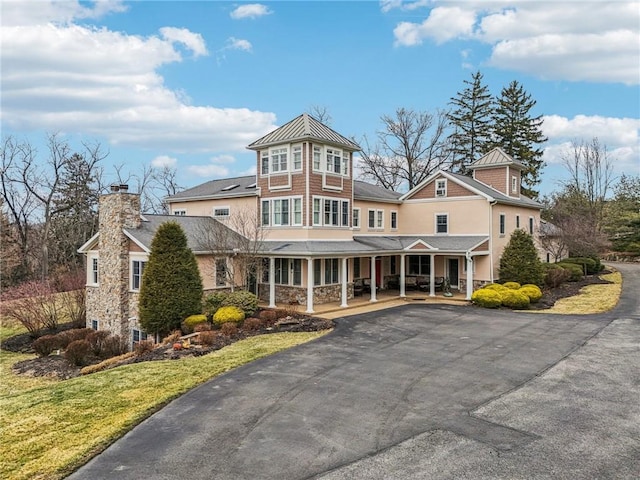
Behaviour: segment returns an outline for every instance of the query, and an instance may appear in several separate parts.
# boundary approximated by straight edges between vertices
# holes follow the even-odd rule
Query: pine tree
[[[541,127],[543,122],[542,116],[532,117],[529,111],[537,104],[517,81],[512,81],[509,86],[502,89],[501,96],[497,101],[493,119],[494,146],[499,146],[515,160],[523,164],[525,168],[522,172],[522,179],[523,183],[522,192],[525,196],[535,199],[539,193],[535,188],[540,182],[540,173],[545,164],[542,158],[543,150],[538,146],[548,139],[542,134]]]
[[[449,137],[453,154],[452,170],[457,173],[468,174],[467,167],[489,150],[491,138],[491,123],[494,104],[487,86],[482,84],[483,76],[479,71],[471,75],[472,79],[463,81],[468,86],[462,91],[457,93],[457,97],[452,97],[449,103],[455,107],[447,116],[454,131]]]
[[[532,236],[521,229],[518,229],[513,231],[509,241],[504,250],[500,259],[500,264],[499,277],[501,282],[505,282],[510,281],[522,284],[529,284],[542,285],[543,281],[543,274],[542,265],[538,255]]]
[[[201,313],[203,290],[202,282],[194,254],[187,246],[187,239],[183,230],[176,222],[166,222],[160,226],[152,242],[149,260],[144,270],[139,301],[139,314],[140,324],[146,332],[163,335],[180,327],[180,323],[188,316]]]

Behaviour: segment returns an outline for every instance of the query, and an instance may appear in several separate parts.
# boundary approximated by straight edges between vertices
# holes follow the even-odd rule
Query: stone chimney
[[[140,194],[128,193],[128,185],[112,185],[110,193],[101,196],[99,200],[99,253],[100,279],[97,293],[93,299],[91,309],[92,318],[100,319],[101,329],[108,329],[114,334],[118,334],[127,338],[129,334],[128,320],[130,315],[129,268],[129,261],[130,239],[124,234],[123,229],[134,230],[141,225]]]

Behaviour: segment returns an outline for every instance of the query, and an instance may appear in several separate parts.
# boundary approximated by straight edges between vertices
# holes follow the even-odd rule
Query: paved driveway
[[[219,479],[524,478],[637,478],[640,471],[639,307],[640,267],[621,266],[625,276],[623,300],[614,312],[599,316],[560,316],[480,310],[473,307],[410,305],[343,319],[333,333],[317,341],[247,365],[192,390],[141,424],[70,477],[74,479]]]

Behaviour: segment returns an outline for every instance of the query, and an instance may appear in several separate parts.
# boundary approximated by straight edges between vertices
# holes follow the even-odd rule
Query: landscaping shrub
[[[555,288],[559,286],[568,280],[570,276],[570,272],[566,270],[557,264],[545,263],[547,264],[543,264],[543,269],[545,272],[544,278],[544,282],[548,287]]]
[[[199,339],[202,345],[209,346],[213,345],[217,336],[217,333],[213,331],[209,330],[210,331],[204,331],[200,332]]]
[[[227,295],[227,292],[212,292],[205,297],[203,303],[203,311],[206,315],[211,316],[220,308]]]
[[[36,338],[43,329],[55,330],[58,326],[59,308],[56,298],[56,290],[47,282],[39,282],[31,281],[6,290],[2,294],[2,316],[15,320],[24,326],[33,338]]]
[[[529,299],[531,303],[535,303],[539,301],[542,297],[542,292],[540,288],[536,285],[530,284],[526,284],[521,287],[518,291],[525,294]]]
[[[104,343],[110,335],[109,331],[92,331],[86,336],[86,340],[90,343],[92,354],[98,357],[104,357]]]
[[[75,340],[69,343],[69,344],[66,348],[64,355],[66,359],[74,365],[81,366],[87,363],[88,356],[90,352],[91,348],[90,343],[86,340],[82,339],[80,340]]]
[[[472,295],[471,299],[473,303],[482,307],[487,308],[495,308],[499,307],[502,303],[501,295],[497,290],[493,289],[488,289],[484,288],[475,291]]]
[[[135,355],[135,352],[127,352],[120,355],[111,357],[97,364],[92,365],[84,367],[80,370],[80,374],[84,375],[98,372],[106,369],[113,365],[116,365],[125,360]]]
[[[506,292],[511,290],[501,284],[491,283],[493,284],[488,284],[483,287],[482,289],[493,291],[494,291],[498,294],[501,299],[502,295]]]
[[[213,318],[214,323],[218,325],[222,325],[229,322],[238,323],[243,321],[245,317],[243,310],[236,306],[225,306],[218,309],[214,315]]]
[[[227,293],[225,298],[223,301],[221,306],[235,306],[239,308],[244,312],[245,316],[251,316],[258,310],[258,297],[254,294],[248,291],[242,290],[238,290],[236,291]]]
[[[174,331],[170,333],[170,334],[163,338],[162,343],[165,344],[172,344],[180,340],[182,334],[181,330],[174,330]]]
[[[222,324],[221,327],[220,331],[223,335],[230,336],[234,335],[238,332],[238,328],[236,324],[237,323],[228,322]]]
[[[86,340],[89,335],[95,331],[89,328],[79,328],[77,329],[72,329],[61,332],[57,335],[61,344],[61,348],[65,349],[71,343],[77,340]]]
[[[129,344],[127,339],[122,337],[119,335],[108,335],[102,343],[102,349],[101,358],[108,358],[122,355],[128,352],[129,348]]]
[[[517,290],[507,290],[502,296],[502,304],[507,307],[514,309],[528,309],[530,302],[528,296],[521,292]]]
[[[267,322],[272,322],[278,319],[277,313],[275,310],[265,309],[266,310],[261,310],[259,313],[259,318],[264,321]]]
[[[567,271],[569,275],[568,282],[576,282],[582,279],[583,275],[583,269],[580,265],[569,263],[562,262],[557,264]]]
[[[137,342],[134,346],[134,353],[138,356],[142,355],[153,350],[155,346],[154,342],[150,340],[144,340]]]
[[[207,318],[205,314],[198,314],[196,315],[192,315],[186,318],[182,323],[182,331],[187,334],[193,333],[196,326],[200,324],[207,323]]]
[[[594,274],[599,272],[598,268],[598,263],[595,259],[587,257],[570,257],[562,260],[562,263],[566,263],[575,264],[581,266],[584,274]]]
[[[542,265],[539,259],[537,250],[531,235],[522,230],[518,229],[513,231],[509,241],[504,250],[500,259],[499,273],[501,282],[516,282],[521,284],[525,284],[529,283],[538,285],[542,285],[543,281],[543,276]]]
[[[194,332],[199,332],[208,331],[212,330],[211,323],[210,325],[207,321],[206,323],[202,323],[198,324],[194,327]]]
[[[521,286],[520,283],[516,282],[505,282],[503,285],[504,287],[509,289],[516,290],[520,289]]]
[[[243,323],[243,329],[244,329],[248,331],[255,331],[260,330],[263,326],[263,321],[258,318],[252,317],[251,318],[247,318]]]
[[[60,341],[57,335],[45,335],[35,340],[32,344],[33,349],[38,356],[43,357],[49,356],[53,351],[60,348]]]

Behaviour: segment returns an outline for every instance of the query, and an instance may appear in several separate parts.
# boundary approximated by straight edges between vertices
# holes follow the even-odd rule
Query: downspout
[[[494,281],[494,266],[493,243],[493,206],[497,205],[497,200],[489,200],[490,207],[489,212],[489,241],[490,273],[490,282],[493,283]]]

